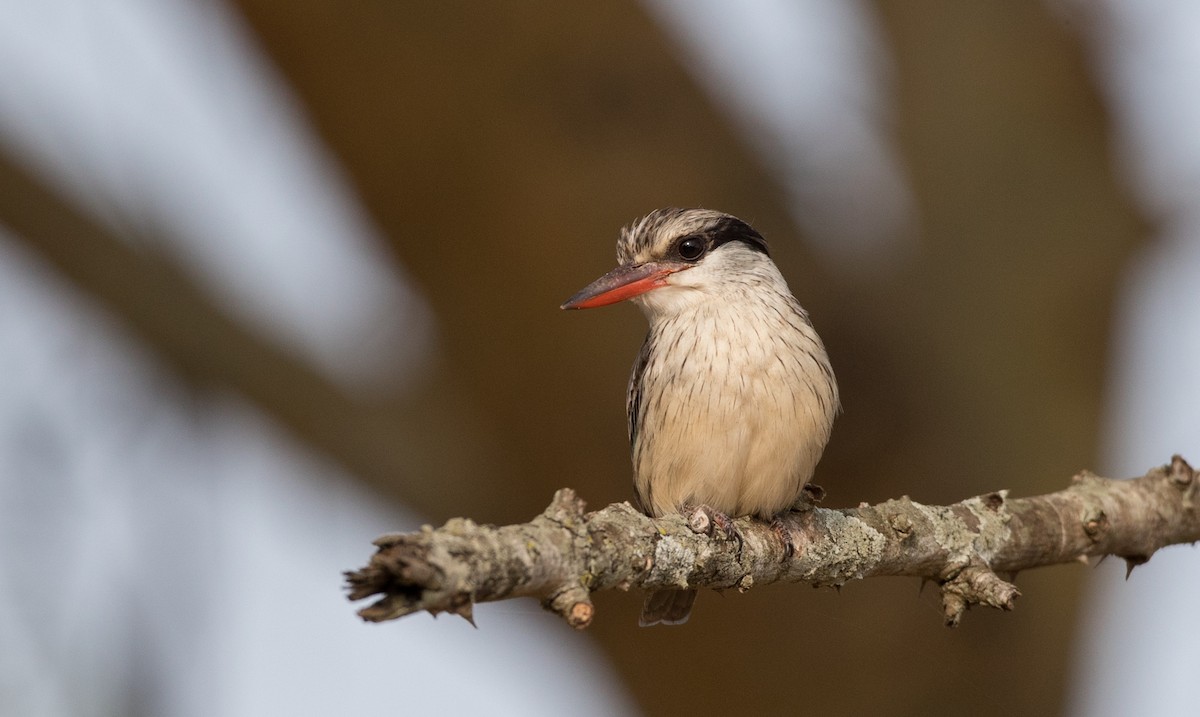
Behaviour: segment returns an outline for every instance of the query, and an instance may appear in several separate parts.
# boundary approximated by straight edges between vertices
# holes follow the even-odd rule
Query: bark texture
[[[851,509],[816,508],[820,489],[782,521],[796,550],[789,558],[779,531],[769,524],[745,518],[736,521],[737,535],[714,529],[712,516],[703,508],[654,520],[622,502],[588,514],[572,489],[560,489],[546,510],[528,523],[495,528],[456,517],[440,528],[381,536],[368,566],[346,574],[351,600],[383,596],[358,612],[365,620],[379,622],[421,611],[454,613],[471,620],[473,603],[530,595],[580,630],[591,623],[595,610],[589,594],[606,589],[706,588],[747,590],[754,586],[782,581],[833,586],[871,576],[913,576],[940,585],[946,625],[956,626],[968,607],[979,604],[1010,611],[1020,593],[1011,581],[1018,571],[1114,554],[1125,559],[1130,571],[1164,546],[1200,540],[1197,473],[1181,456],[1177,457],[1137,479],[1114,480],[1080,472],[1067,489],[1043,496],[1009,499],[1006,490],[982,495],[947,506],[926,506],[906,497]]]

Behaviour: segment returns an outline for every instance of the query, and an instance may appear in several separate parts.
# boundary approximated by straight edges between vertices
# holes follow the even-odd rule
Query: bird
[[[778,519],[800,500],[829,439],[840,404],[837,384],[824,344],[770,256],[767,240],[746,222],[723,212],[699,208],[656,209],[622,229],[617,240],[618,266],[562,303],[562,309],[587,309],[629,300],[641,308],[650,325],[629,379],[626,405],[636,507],[653,518],[705,507],[716,524],[729,532],[734,518],[749,517],[772,522],[785,541],[785,556],[793,549]],[[694,588],[651,591],[644,601],[640,625],[686,623],[696,596]]]

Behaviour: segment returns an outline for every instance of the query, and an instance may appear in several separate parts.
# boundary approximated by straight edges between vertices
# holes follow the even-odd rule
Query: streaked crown
[[[697,208],[663,208],[652,212],[622,229],[617,245],[617,258],[621,265],[641,264],[649,261],[667,259],[689,260],[689,248],[699,245],[704,255],[721,245],[733,241],[743,242],[754,250],[770,255],[767,241],[747,223],[731,215],[712,210]]]

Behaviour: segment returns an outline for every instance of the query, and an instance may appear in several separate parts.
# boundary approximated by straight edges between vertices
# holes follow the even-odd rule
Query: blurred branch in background
[[[1011,610],[1020,593],[1012,582],[1018,573],[1032,568],[1117,555],[1125,560],[1130,572],[1164,546],[1200,541],[1200,488],[1195,471],[1177,454],[1170,463],[1133,480],[1109,480],[1084,472],[1075,477],[1072,487],[1047,495],[1009,500],[1002,490],[943,507],[922,505],[907,498],[842,511],[812,507],[790,513],[781,521],[797,551],[790,558],[770,522],[744,518],[736,521],[737,537],[714,534],[714,520],[703,507],[689,514],[650,519],[624,502],[584,515],[584,503],[569,489],[560,490],[548,508],[530,523],[496,528],[457,518],[436,530],[382,536],[368,566],[347,574],[351,600],[383,595],[358,613],[369,622],[391,620],[421,611],[455,613],[472,620],[474,603],[518,597],[534,597],[578,630],[590,626],[595,612],[590,594],[602,590],[697,588],[745,590],[777,582],[840,587],[850,580],[884,576],[920,577],[940,585],[945,623],[956,627],[969,606],[979,605]]]
[[[112,230],[83,213],[6,154],[0,153],[0,217],[12,231],[131,327],[178,370],[198,383],[229,387],[252,400],[303,439],[327,453],[377,490],[402,496],[429,509],[447,506],[456,492],[452,480],[397,480],[398,476],[453,475],[452,465],[464,469],[473,446],[457,445],[454,450],[434,450],[463,418],[454,416],[454,392],[435,378],[427,381],[416,395],[403,398],[423,407],[419,413],[402,406],[356,400],[325,375],[224,314],[190,278],[162,256],[116,237]]]

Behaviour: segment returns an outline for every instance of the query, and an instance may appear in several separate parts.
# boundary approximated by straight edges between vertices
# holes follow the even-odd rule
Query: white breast
[[[645,364],[638,380],[637,434],[633,447],[635,486],[646,510],[654,515],[675,511],[684,505],[704,504],[731,515],[774,516],[794,503],[811,476],[827,442],[838,403],[837,390],[822,343],[779,277],[781,291],[771,291],[765,298],[761,285],[750,285],[710,301],[690,302],[689,310],[651,318],[651,331],[643,357]]]

